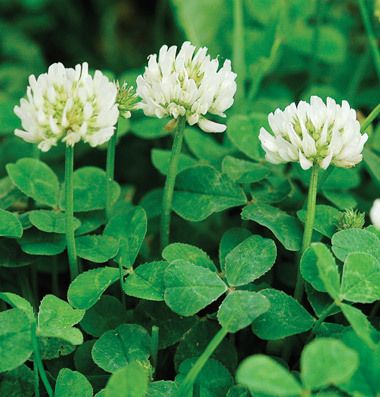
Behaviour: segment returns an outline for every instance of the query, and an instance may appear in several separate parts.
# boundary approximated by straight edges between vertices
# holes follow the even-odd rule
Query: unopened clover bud
[[[135,110],[138,102],[138,98],[133,87],[131,86],[128,87],[125,82],[120,86],[119,82],[117,82],[117,87],[118,91],[116,100],[121,116],[127,119],[131,117],[131,111]]]
[[[365,214],[357,210],[351,209],[347,209],[341,216],[338,224],[337,227],[338,230],[342,230],[354,228],[363,228],[363,227],[365,223]]]

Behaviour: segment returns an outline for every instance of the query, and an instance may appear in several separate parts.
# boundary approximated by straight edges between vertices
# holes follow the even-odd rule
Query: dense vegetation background
[[[366,33],[357,0],[246,0],[242,2],[231,0],[0,0],[0,208],[23,213],[29,208],[30,200],[10,182],[5,166],[21,158],[33,156],[33,147],[12,134],[19,122],[12,109],[25,94],[28,75],[44,73],[51,63],[59,61],[68,67],[87,60],[91,69],[100,69],[109,76],[133,85],[138,74],[142,73],[148,55],[156,52],[164,44],[180,44],[187,39],[197,46],[206,46],[212,56],[232,60],[233,69],[238,75],[238,90],[234,106],[228,112],[227,133],[216,136],[207,135],[194,128],[186,130],[182,169],[195,164],[210,164],[242,185],[248,195],[294,214],[304,206],[309,174],[295,165],[271,167],[266,179],[245,182],[243,169],[237,170],[236,163],[225,161],[226,156],[263,163],[263,154],[257,138],[259,128],[264,124],[268,113],[300,99],[308,99],[311,95],[330,96],[339,101],[345,99],[357,110],[361,121],[379,102],[380,61],[373,52],[380,35],[380,27],[375,2],[365,2],[374,32]],[[160,259],[158,232],[160,200],[155,189],[162,187],[171,139],[164,127],[167,120],[149,119],[137,111],[130,120],[119,123],[119,140],[116,156],[116,181],[122,186],[120,202],[143,205],[148,217],[148,231],[137,263]],[[173,379],[181,361],[202,351],[217,329],[214,313],[219,306],[215,303],[196,318],[178,319],[162,302],[154,303],[127,297],[127,312],[118,304],[115,317],[121,313],[126,320],[150,327],[157,322],[164,331],[155,379]],[[69,281],[65,253],[42,255],[36,245],[41,243],[26,233],[23,253],[14,240],[2,238],[0,242],[0,291],[12,291],[37,303],[46,293],[53,293],[65,300]],[[362,164],[354,169],[334,171],[321,189],[318,202],[335,208],[334,222],[321,220],[319,239],[330,238],[336,229],[339,212],[353,207],[367,213],[374,199],[380,196],[380,128],[372,128]],[[243,226],[253,233],[272,238],[273,234],[268,228],[241,218],[239,207],[220,212],[212,210],[205,216],[194,215],[192,223],[176,215],[173,220],[172,240],[192,244],[206,251],[214,261],[224,256],[219,247],[222,236],[230,228]],[[267,285],[292,293],[296,269],[294,247],[287,240],[299,238],[297,230],[281,237],[271,225],[279,241],[276,265],[257,285]],[[218,357],[233,374],[238,361],[256,352],[281,352],[275,342],[266,343],[253,336],[247,327],[224,343]],[[82,349],[74,367],[74,354],[63,350],[63,357],[50,359],[47,368],[55,377],[61,367],[76,368],[87,375],[97,391],[103,386],[107,377],[89,361],[89,351]],[[76,151],[76,168],[92,165],[104,168],[106,152],[80,144]],[[64,148],[59,146],[40,156],[63,181]],[[297,353],[291,360],[292,366],[297,366],[301,343]],[[110,293],[119,298],[120,293],[116,284]],[[95,267],[93,263],[83,261],[85,270]],[[362,310],[368,314],[372,308],[364,304]],[[220,391],[209,396],[224,396]],[[115,326],[119,322],[114,319],[110,322]],[[93,329],[90,335],[99,337]]]

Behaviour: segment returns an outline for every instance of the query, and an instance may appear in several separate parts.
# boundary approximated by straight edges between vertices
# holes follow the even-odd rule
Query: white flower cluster
[[[376,199],[374,202],[369,214],[370,216],[371,221],[374,226],[380,230],[380,199]]]
[[[327,97],[326,105],[318,96],[312,96],[310,102],[300,101],[297,106],[294,102],[283,110],[276,109],[274,113],[269,114],[268,119],[273,135],[263,128],[261,128],[259,137],[268,161],[275,164],[290,162],[299,162],[302,168],[306,170],[316,164],[325,169],[331,164],[346,168],[352,167],[361,161],[363,147],[368,138],[367,134],[362,135],[360,131],[360,124],[357,119],[355,110],[350,107],[347,101],[342,101],[341,106],[332,99]]]
[[[205,117],[207,113],[223,117],[226,110],[232,106],[236,89],[236,74],[231,71],[231,62],[226,60],[220,70],[218,59],[211,59],[207,52],[207,48],[204,47],[195,52],[196,47],[185,41],[177,54],[177,46],[169,47],[165,45],[161,47],[158,58],[156,54],[149,56],[148,64],[143,75],[137,78],[137,94],[143,99],[139,106],[147,116],[154,116],[161,118],[169,116],[175,119],[184,115],[189,125],[198,124],[201,129],[206,132],[223,132],[227,127],[223,124],[212,122]]]
[[[81,140],[88,143],[93,147],[100,145],[109,140],[114,132],[119,113],[118,107],[116,103],[117,89],[116,85],[108,80],[100,71],[96,71],[93,77],[88,72],[88,64],[76,65],[75,69],[71,68],[66,68],[60,63],[55,63],[50,66],[47,73],[42,74],[36,79],[34,75],[29,76],[29,86],[27,90],[27,98],[21,99],[20,106],[16,106],[14,110],[16,114],[21,120],[23,130],[16,129],[15,134],[28,142],[38,144],[38,148],[43,151],[47,151],[61,140],[68,145],[73,145]]]

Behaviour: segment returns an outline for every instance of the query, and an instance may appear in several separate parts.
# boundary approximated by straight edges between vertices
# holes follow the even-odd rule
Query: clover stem
[[[115,157],[117,138],[117,125],[115,131],[111,137],[108,143],[107,151],[106,166],[106,217],[108,221],[111,215],[112,207],[112,187],[114,179],[115,161]]]
[[[179,117],[177,121],[171,153],[169,165],[164,188],[163,192],[160,236],[161,238],[161,249],[165,248],[169,243],[171,214],[173,197],[175,183],[179,159],[181,151],[183,139],[183,134],[186,120],[185,117]]]
[[[155,371],[156,371],[157,365],[158,347],[159,341],[159,327],[155,326],[152,326],[151,335],[151,353],[152,363],[154,370]]]
[[[53,391],[46,374],[42,361],[41,357],[39,344],[38,339],[36,333],[36,325],[34,322],[32,325],[32,335],[33,355],[34,365],[37,366],[38,371],[45,388],[49,397],[53,397]]]
[[[183,397],[188,395],[192,388],[199,374],[211,356],[223,340],[228,333],[227,329],[221,328],[209,343],[206,348],[201,355],[200,355],[195,363],[185,377],[179,388],[177,395],[179,397]]]
[[[361,131],[363,132],[367,129],[380,113],[380,104],[378,104],[370,113],[366,118],[361,124]]]
[[[73,178],[74,156],[74,147],[66,144],[65,163],[65,188],[66,220],[66,238],[68,259],[69,263],[71,280],[73,280],[78,274],[78,267],[76,251],[74,230],[73,223],[73,216],[74,210],[73,199],[74,201],[73,192]]]
[[[35,361],[34,361],[33,365],[34,383],[35,397],[40,397],[39,384],[39,374],[38,367]]]
[[[325,310],[324,309],[319,317],[319,318],[315,323],[312,329],[312,333],[316,333],[320,327],[320,326],[325,319],[332,313],[336,306],[336,302],[334,302],[328,306]]]
[[[313,164],[309,187],[307,202],[307,210],[306,217],[301,254],[301,256],[310,245],[312,240],[312,236],[315,218],[316,206],[316,202],[318,182],[318,178],[319,168],[318,164]],[[298,266],[297,278],[296,285],[294,293],[294,298],[300,302],[302,301],[303,294],[304,290],[304,284],[300,269],[300,266]]]
[[[380,80],[380,54],[378,49],[377,40],[370,18],[365,2],[365,0],[358,0],[361,14],[363,22],[367,35],[373,59],[378,77]]]

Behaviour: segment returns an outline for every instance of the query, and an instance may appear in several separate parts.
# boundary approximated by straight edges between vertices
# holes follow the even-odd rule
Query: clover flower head
[[[292,103],[283,110],[276,109],[274,113],[269,113],[268,120],[272,134],[262,127],[259,136],[262,146],[266,154],[267,161],[275,164],[291,162],[299,162],[302,168],[306,170],[317,164],[325,170],[330,164],[345,168],[353,167],[362,160],[362,154],[363,147],[368,138],[367,134],[361,134],[359,121],[357,120],[355,110],[350,107],[347,101],[342,101],[341,106],[329,97],[325,103],[318,96],[312,96],[309,103],[301,100],[298,104]]]
[[[206,47],[198,49],[189,42],[184,42],[178,53],[176,46],[162,46],[158,54],[150,55],[147,66],[143,75],[137,77],[137,93],[142,99],[139,106],[147,116],[154,116],[159,118],[170,117],[176,119],[181,116],[186,118],[189,125],[198,124],[201,129],[206,132],[223,132],[227,127],[223,124],[217,123],[207,119],[205,115],[210,114],[225,117],[225,111],[232,106],[236,89],[236,74],[231,71],[231,62],[227,59],[219,69],[219,59],[211,59]]]
[[[376,228],[380,230],[380,199],[376,199],[374,202],[369,214],[371,222]]]
[[[114,132],[119,113],[116,102],[117,88],[115,84],[111,82],[98,70],[92,77],[88,72],[88,63],[77,64],[74,68],[65,68],[62,63],[55,63],[50,66],[47,73],[41,74],[37,78],[32,74],[29,79],[26,98],[21,99],[19,106],[15,106],[14,111],[21,120],[23,130],[16,129],[15,134],[28,142],[37,144],[40,150],[47,151],[61,140],[71,147],[81,140],[93,147],[100,145],[109,140]]]
[[[118,91],[116,100],[119,109],[120,115],[127,119],[131,117],[131,111],[135,110],[138,102],[138,98],[133,87],[129,86],[128,88],[126,81],[121,85],[117,81],[117,87]]]

